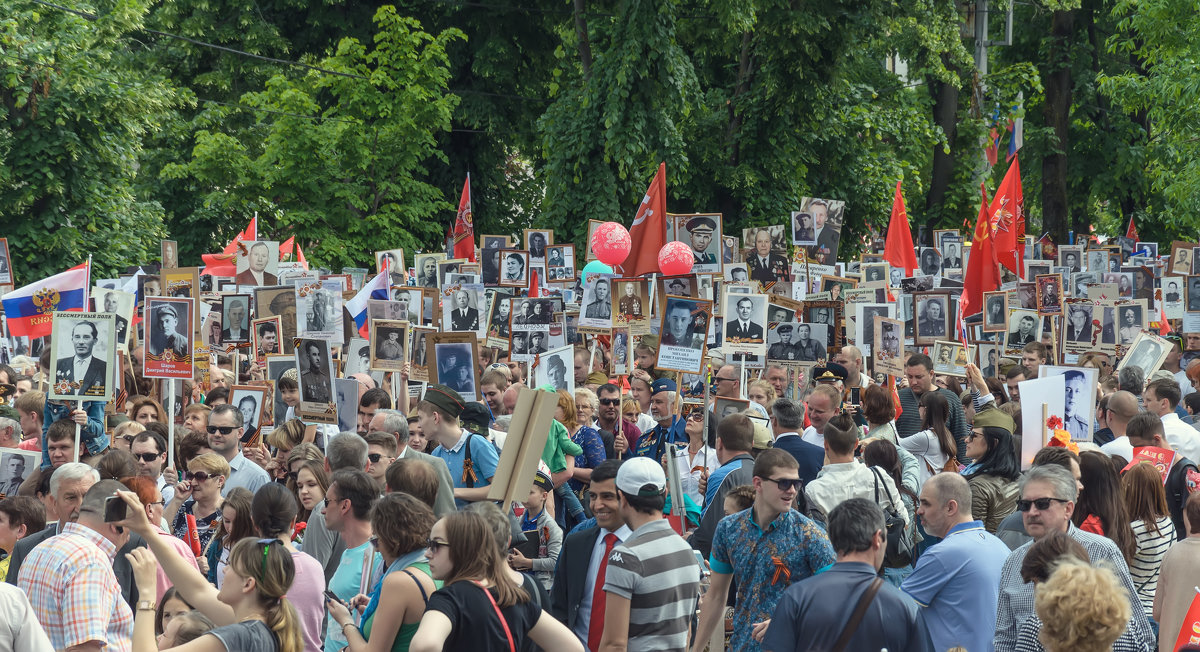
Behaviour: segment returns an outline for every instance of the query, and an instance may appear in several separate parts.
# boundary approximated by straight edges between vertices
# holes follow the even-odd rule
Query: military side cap
[[[826,382],[845,381],[848,373],[845,367],[836,363],[829,363],[824,366],[814,368],[813,373],[813,377],[816,382]]]
[[[654,381],[651,386],[651,393],[654,395],[666,391],[673,392],[677,391],[677,385],[673,380],[666,378],[661,378]]]
[[[589,374],[586,380],[587,384],[596,384],[603,385],[609,382],[609,377],[602,372],[597,371]]]
[[[698,216],[690,219],[686,224],[687,231],[694,232],[704,230],[711,231],[715,231],[716,223],[712,218],[705,216]]]
[[[492,420],[490,411],[482,403],[476,402],[472,402],[466,404],[459,415],[459,420],[462,426],[472,432],[479,434],[484,434]]]
[[[457,392],[446,386],[441,384],[436,384],[428,387],[424,399],[454,418],[458,418],[462,413],[466,406]]]
[[[997,427],[1005,430],[1012,434],[1015,429],[1015,423],[1012,417],[1006,413],[996,408],[987,408],[977,412],[972,423],[972,427]]]
[[[783,324],[777,327],[777,332],[782,333],[792,333],[794,329],[792,325],[788,324]]]

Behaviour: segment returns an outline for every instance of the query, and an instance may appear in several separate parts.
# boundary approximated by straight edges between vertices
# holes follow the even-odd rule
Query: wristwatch
[[[138,611],[156,611],[156,606],[153,601],[147,600],[141,600],[137,602],[136,609]]]

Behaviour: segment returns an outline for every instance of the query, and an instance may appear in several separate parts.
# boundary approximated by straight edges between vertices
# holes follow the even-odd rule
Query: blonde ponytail
[[[277,602],[267,609],[265,622],[275,634],[279,642],[279,652],[304,652],[304,642],[301,634],[302,630],[298,614],[293,605],[286,597],[281,597]]]

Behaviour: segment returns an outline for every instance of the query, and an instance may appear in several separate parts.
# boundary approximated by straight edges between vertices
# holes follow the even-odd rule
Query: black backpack
[[[885,492],[891,503],[886,507],[879,503],[880,470],[876,467],[871,467],[872,472],[875,476],[875,501],[884,510],[887,542],[884,565],[889,568],[901,568],[911,564],[914,558],[914,544],[913,539],[905,521],[894,508],[895,500],[885,485]]]

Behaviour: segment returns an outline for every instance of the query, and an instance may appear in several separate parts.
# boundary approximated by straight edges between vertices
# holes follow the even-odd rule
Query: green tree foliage
[[[321,67],[342,75],[312,71],[295,79],[280,74],[267,81],[265,90],[244,94],[240,102],[256,110],[254,128],[233,134],[218,130],[198,131],[190,160],[182,164],[165,166],[162,174],[210,188],[203,201],[218,212],[242,215],[250,205],[273,209],[274,216],[265,223],[276,237],[296,236],[313,259],[331,267],[370,265],[373,251],[385,245],[414,249],[421,243],[435,241],[444,231],[442,216],[452,209],[440,190],[425,181],[425,165],[444,156],[436,147],[435,133],[447,131],[457,98],[445,92],[448,77],[446,45],[462,33],[451,28],[435,36],[422,32],[416,20],[400,16],[391,6],[378,10],[373,48],[351,38],[341,40],[335,55],[320,62]]]
[[[95,276],[112,274],[133,262],[156,259],[159,238],[164,235],[161,206],[137,190],[142,143],[178,106],[180,95],[126,46],[128,38],[143,22],[150,3],[137,0],[120,0],[107,5],[95,19],[25,3],[7,3],[0,19],[0,211],[19,283],[31,282],[94,256]]]

